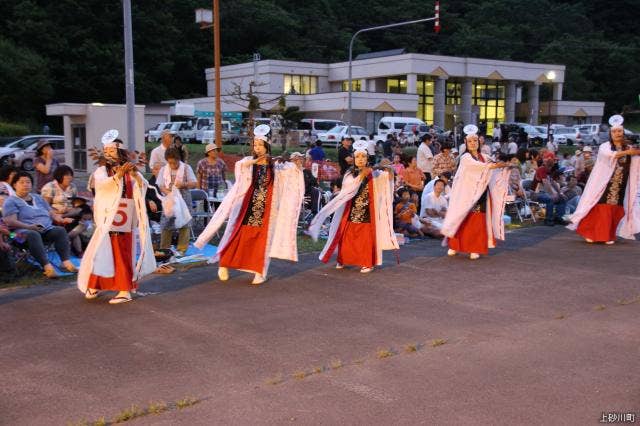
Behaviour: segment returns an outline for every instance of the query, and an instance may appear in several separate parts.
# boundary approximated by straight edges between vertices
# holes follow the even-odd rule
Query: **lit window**
[[[361,91],[361,80],[357,79],[358,80],[352,80],[352,91],[357,92]],[[348,80],[346,80],[342,82],[342,91],[344,92],[348,91]]]
[[[407,93],[407,82],[406,77],[395,77],[393,78],[387,78],[387,93]]]
[[[317,93],[317,83],[318,77],[314,76],[302,75],[284,75],[284,94],[312,94]]]

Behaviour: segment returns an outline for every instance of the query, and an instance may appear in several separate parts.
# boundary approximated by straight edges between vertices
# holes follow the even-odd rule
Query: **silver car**
[[[27,135],[3,147],[0,147],[0,165],[5,165],[10,164],[28,171],[34,170],[33,161],[36,155],[36,147],[39,140],[44,139],[51,141],[54,149],[54,157],[60,164],[64,163],[64,136],[60,135]]]

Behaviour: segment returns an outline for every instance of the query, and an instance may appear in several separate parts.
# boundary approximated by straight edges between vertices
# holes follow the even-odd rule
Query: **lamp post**
[[[552,86],[551,89],[551,96],[548,102],[548,112],[547,135],[547,142],[551,142],[553,141],[553,137],[551,133],[550,127],[551,123],[551,104],[553,100],[553,81],[554,81],[556,77],[556,73],[552,70],[553,71],[548,71],[545,76],[550,81]]]
[[[351,137],[352,115],[352,58],[353,44],[357,36],[361,33],[390,28],[431,21],[435,21],[439,19],[438,11],[436,9],[436,16],[429,18],[407,21],[385,25],[361,29],[356,32],[352,37],[350,41],[349,48],[348,84],[348,133]]]
[[[213,0],[213,10],[199,9],[195,10],[196,18],[196,23],[200,24],[201,29],[213,27],[214,45],[214,76],[215,84],[214,88],[215,92],[214,115],[215,141],[220,153],[222,146],[222,127],[221,122],[222,115],[221,106],[220,83],[220,33],[219,0]]]

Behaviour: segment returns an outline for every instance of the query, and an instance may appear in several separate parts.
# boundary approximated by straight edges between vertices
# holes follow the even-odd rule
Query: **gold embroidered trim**
[[[268,188],[267,181],[267,171],[266,166],[257,166],[262,168],[260,168],[257,173],[256,185],[253,192],[250,204],[250,208],[244,222],[245,225],[254,226],[262,226],[264,214],[266,206]]]
[[[356,223],[366,223],[370,222],[369,205],[369,197],[368,180],[365,179],[361,185],[357,194],[354,198],[350,214],[349,221]]]

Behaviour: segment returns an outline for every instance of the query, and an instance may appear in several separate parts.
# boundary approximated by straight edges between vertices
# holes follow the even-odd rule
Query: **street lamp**
[[[220,152],[222,147],[222,127],[221,123],[222,119],[220,85],[220,27],[219,0],[213,0],[213,10],[201,9],[196,9],[195,14],[196,23],[200,24],[201,29],[213,27],[214,39],[214,72],[215,86],[214,120],[215,138],[216,144]]]
[[[353,44],[356,37],[361,33],[366,32],[396,27],[430,21],[437,21],[437,30],[439,27],[439,10],[437,5],[436,7],[436,14],[434,17],[402,22],[391,24],[367,28],[362,29],[356,32],[351,38],[349,46],[349,55],[348,78],[349,83],[348,86],[348,133],[351,137],[352,115],[352,58]]]
[[[547,142],[552,142],[553,140],[553,136],[551,133],[550,124],[551,126],[551,105],[553,98],[553,81],[555,80],[556,76],[556,72],[552,70],[547,72],[545,76],[546,76],[547,80],[551,82],[552,85],[551,90],[551,97],[548,102],[548,112],[547,135]]]

